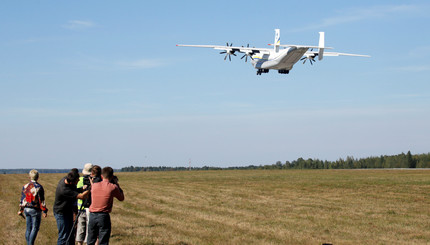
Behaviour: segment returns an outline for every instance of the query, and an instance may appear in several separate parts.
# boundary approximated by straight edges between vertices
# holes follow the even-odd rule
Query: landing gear
[[[278,73],[283,74],[289,74],[289,70],[278,70]]]
[[[259,75],[261,75],[263,73],[268,73],[269,71],[269,69],[258,69],[256,74]]]

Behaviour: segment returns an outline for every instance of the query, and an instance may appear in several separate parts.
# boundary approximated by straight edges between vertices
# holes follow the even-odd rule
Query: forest
[[[349,156],[345,159],[341,158],[335,161],[322,160],[318,159],[312,159],[310,158],[306,160],[302,158],[292,161],[284,161],[286,162],[278,161],[274,164],[254,166],[256,165],[232,167],[211,167],[207,166],[199,167],[168,167],[164,166],[156,167],[152,166],[144,167],[145,166],[138,167],[134,166],[124,167],[120,170],[123,172],[150,171],[175,171],[198,170],[232,170],[236,169],[240,170],[253,169],[330,169],[364,169],[387,168],[430,168],[430,153],[412,155],[409,150],[406,154],[404,153],[389,156],[385,155],[368,157],[359,159]]]
[[[118,172],[159,171],[168,171],[211,170],[236,170],[259,169],[263,170],[276,169],[367,169],[390,168],[430,168],[430,153],[412,155],[410,151],[406,153],[402,153],[397,155],[383,155],[357,159],[351,156],[346,157],[346,159],[340,158],[336,161],[332,161],[316,159],[308,159],[298,158],[297,160],[289,161],[278,161],[274,164],[241,166],[223,167],[210,166],[196,167],[179,167],[157,166],[130,166],[114,170]],[[0,173],[7,174],[16,174],[27,173],[32,169],[0,169]],[[67,173],[70,169],[37,169],[41,173]]]

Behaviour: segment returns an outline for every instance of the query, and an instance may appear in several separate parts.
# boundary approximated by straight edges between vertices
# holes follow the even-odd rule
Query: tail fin
[[[280,29],[275,29],[275,36],[274,45],[274,49],[276,53],[279,52],[280,42]]]
[[[325,45],[325,33],[323,32],[319,32],[320,36],[319,40],[319,44],[318,48],[319,46],[318,56],[318,60],[322,60],[323,58],[324,49]]]

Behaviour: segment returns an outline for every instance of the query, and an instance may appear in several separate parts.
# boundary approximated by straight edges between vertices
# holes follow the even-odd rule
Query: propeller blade
[[[231,55],[228,55],[230,62],[231,60]]]
[[[313,59],[309,59],[311,65],[313,65],[312,60]]]

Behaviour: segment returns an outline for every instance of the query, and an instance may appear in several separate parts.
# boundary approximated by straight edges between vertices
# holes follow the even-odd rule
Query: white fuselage
[[[252,56],[253,59],[251,63],[257,69],[264,69],[287,70],[291,70],[294,64],[301,59],[308,49],[309,48],[303,48],[289,47],[291,48],[281,49],[276,53],[276,49],[268,51],[270,53],[257,53]]]

